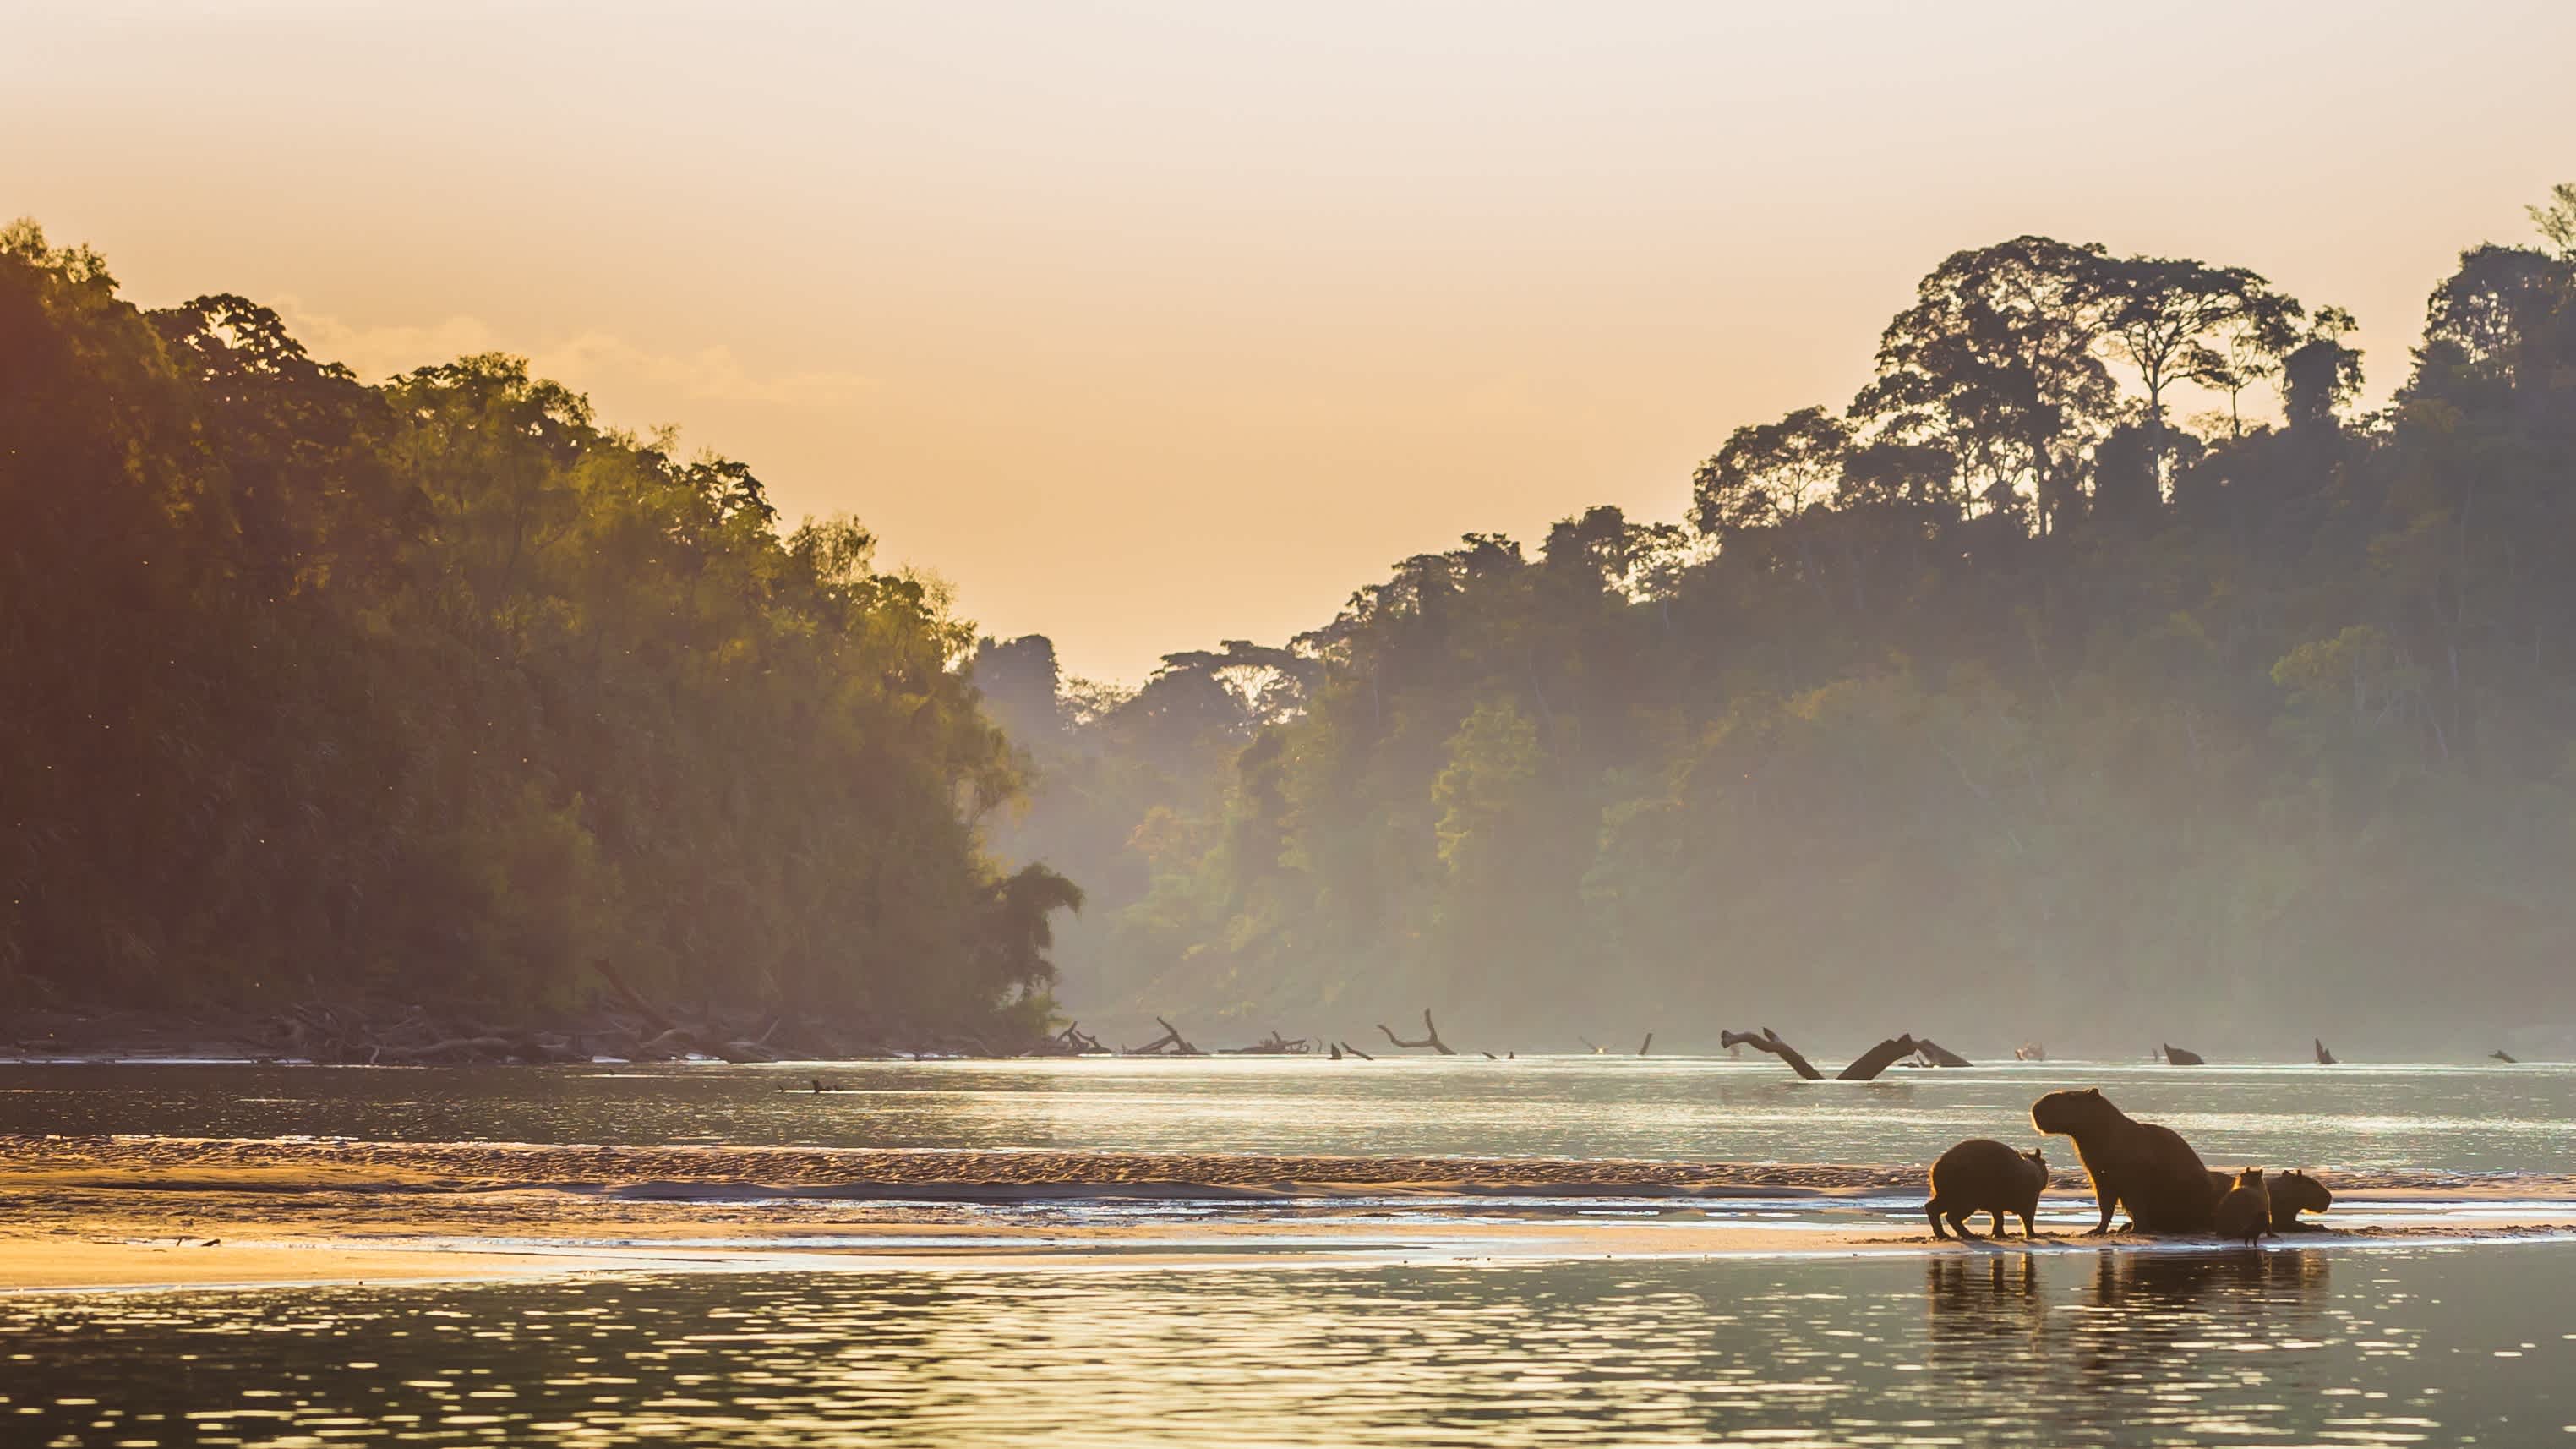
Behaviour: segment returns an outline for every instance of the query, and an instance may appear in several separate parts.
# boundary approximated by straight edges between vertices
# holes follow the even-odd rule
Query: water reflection
[[[1883,1163],[1920,1162],[1962,1136],[2026,1137],[2029,1101],[2052,1086],[2098,1083],[2129,1112],[2182,1129],[2215,1161],[2318,1166],[2561,1170],[2566,1123],[2576,1119],[2576,1068],[2137,1068],[2065,1063],[1909,1073],[1871,1084],[1795,1081],[1770,1063],[1588,1057],[1492,1063],[1469,1059],[1328,1062],[1316,1059],[876,1063],[833,1066],[834,1093],[781,1092],[812,1077],[812,1068],[656,1067],[393,1069],[229,1066],[0,1066],[0,1132],[125,1133],[194,1136],[341,1135],[373,1140],[1085,1149],[1408,1155],[1519,1155]]]
[[[567,1284],[243,1294],[169,1294],[0,1302],[0,1441],[31,1444],[382,1441],[732,1445],[1325,1444],[1498,1446],[1748,1440],[1799,1446],[1969,1442],[2130,1445],[2223,1442],[2561,1443],[2576,1347],[2554,1315],[2576,1283],[2576,1250],[2491,1248],[2454,1253],[2274,1251],[2258,1254],[1951,1255],[1929,1261],[1689,1262],[1600,1261],[1489,1268],[1118,1273],[885,1273],[613,1279]]]
[[[2045,1332],[2046,1312],[2037,1259],[2029,1253],[1998,1253],[1969,1256],[1943,1254],[1927,1260],[1928,1334],[1936,1355],[1944,1348],[1967,1345],[1982,1351],[1992,1339],[2015,1338],[2035,1347]]]

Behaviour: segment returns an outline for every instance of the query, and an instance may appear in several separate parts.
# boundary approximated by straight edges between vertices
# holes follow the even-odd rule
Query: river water
[[[968,1262],[802,1259],[503,1283],[0,1296],[0,1445],[436,1444],[1430,1446],[1764,1444],[1788,1446],[1933,1445],[2576,1444],[2576,1244],[2289,1243],[2261,1253],[2137,1247],[1905,1256],[1354,1257],[1282,1242],[1249,1262]],[[2158,1067],[2073,1063],[1898,1072],[1878,1084],[1799,1083],[1772,1062],[1599,1058],[1421,1060],[1212,1059],[423,1070],[183,1064],[0,1066],[0,1132],[396,1140],[1635,1158],[1917,1164],[1964,1135],[2029,1139],[2028,1103],[2055,1087],[2097,1085],[2132,1114],[2177,1126],[2213,1161],[2471,1173],[2570,1171],[2576,1068],[2541,1066]],[[1838,1213],[1911,1217],[1911,1199],[1835,1205]],[[1162,1215],[1182,1238],[1202,1208],[1102,1207]],[[2047,1225],[2066,1233],[2086,1216],[2061,1204]],[[1801,1204],[1743,1206],[1789,1222]],[[1368,1212],[1448,1212],[1389,1201]]]
[[[2576,1421],[2576,1249],[2494,1245],[2230,1254],[2134,1252],[1821,1261],[1591,1261],[1476,1267],[624,1276],[565,1283],[0,1299],[0,1442],[30,1445],[386,1442],[688,1445],[1271,1445],[1496,1446],[1757,1443],[1785,1446],[1916,1445],[2567,1444]]]
[[[2098,1085],[2128,1113],[2179,1129],[2212,1161],[2327,1168],[2569,1172],[2576,1133],[2576,1068],[2548,1065],[2172,1067],[2071,1062],[1892,1072],[1878,1083],[1799,1082],[1773,1061],[1555,1056],[1520,1060],[1251,1058],[883,1063],[748,1067],[701,1064],[548,1068],[389,1069],[227,1065],[0,1066],[0,1131],[645,1145],[699,1143],[813,1146],[1628,1158],[1770,1162],[1923,1163],[1963,1136],[2032,1139],[2026,1111],[2033,1098],[2056,1087]]]

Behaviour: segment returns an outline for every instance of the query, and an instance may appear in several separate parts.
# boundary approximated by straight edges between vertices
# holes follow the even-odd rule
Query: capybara
[[[2299,1170],[2293,1170],[2266,1182],[2271,1211],[2271,1225],[2275,1232],[2325,1231],[2324,1225],[2300,1220],[2298,1214],[2302,1211],[2324,1212],[2332,1206],[2332,1194],[2322,1183]]]
[[[2271,1222],[2272,1206],[2265,1184],[2263,1168],[2247,1168],[2237,1175],[2232,1186],[2216,1202],[2212,1211],[2213,1225],[2220,1236],[2241,1240],[2249,1246],[2254,1245],[2258,1237],[2273,1231]]]
[[[2323,1183],[2297,1169],[2266,1179],[2266,1191],[2271,1204],[2271,1225],[2275,1233],[2326,1231],[2322,1224],[2300,1220],[2300,1211],[2326,1211],[2332,1206],[2332,1195]],[[2214,1194],[2222,1196],[2236,1185],[2237,1171],[2225,1169],[2209,1169],[2208,1174]]]
[[[2164,1233],[2207,1233],[2211,1227],[2211,1211],[2215,1198],[2204,1164],[2185,1140],[2169,1129],[2129,1118],[2093,1088],[2051,1092],[2034,1103],[2030,1118],[2041,1133],[2070,1136],[2091,1180],[2100,1210],[2100,1220],[2087,1236],[2107,1232],[2115,1207],[2125,1207],[2135,1230]]]
[[[1941,1225],[1945,1216],[1962,1240],[1975,1238],[1967,1220],[1980,1211],[1992,1214],[1994,1239],[2004,1238],[2006,1212],[2020,1216],[2027,1238],[2035,1235],[2033,1222],[2037,1201],[2047,1184],[2047,1169],[2040,1151],[2019,1152],[1996,1140],[1971,1138],[1948,1149],[1930,1169],[1931,1196],[1923,1208],[1935,1238],[1948,1238]]]

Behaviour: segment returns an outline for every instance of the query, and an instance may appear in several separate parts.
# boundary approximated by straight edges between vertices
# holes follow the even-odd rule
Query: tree
[[[2102,246],[2027,236],[1954,255],[1919,283],[1917,303],[1890,323],[1879,344],[1877,377],[1850,410],[1870,440],[1939,446],[1953,457],[1955,473],[1992,509],[2019,495],[2032,500],[2043,535],[2074,497],[2084,452],[2117,414],[2117,390],[2097,351],[2122,294],[2108,283]]]
[[[2344,344],[2343,339],[2358,328],[2350,313],[2338,307],[2321,308],[2307,328],[2303,340],[2285,352],[2280,361],[2285,418],[2292,429],[2304,431],[2331,430],[2339,410],[2359,394],[2364,378],[2361,352]]]
[[[1692,479],[1693,519],[1699,529],[1722,540],[1754,530],[1775,527],[1810,504],[1830,496],[1841,474],[1843,453],[1849,441],[1849,427],[1819,406],[1793,411],[1776,423],[1738,428],[1719,452],[1701,464]]]
[[[2110,348],[2136,368],[2145,393],[2144,439],[2161,485],[2166,447],[2165,392],[2177,380],[2230,384],[2237,378],[2221,345],[2234,332],[2241,346],[2259,347],[2299,314],[2298,304],[2271,292],[2263,278],[2242,267],[2219,268],[2188,259],[2136,257],[2100,261],[2101,287],[2111,300],[2104,323]]]

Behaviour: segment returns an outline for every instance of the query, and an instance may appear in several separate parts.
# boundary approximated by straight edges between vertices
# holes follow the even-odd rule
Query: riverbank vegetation
[[[103,260],[19,224],[0,235],[0,979],[23,1006],[52,1000],[162,1009],[355,1003],[442,1004],[517,1023],[561,1017],[603,991],[600,960],[678,1011],[743,1014],[800,1039],[819,1023],[912,1043],[1032,1037],[1047,1013],[1049,921],[1080,894],[1042,864],[1002,874],[978,847],[979,822],[1021,788],[1019,766],[956,663],[972,639],[933,580],[880,570],[870,533],[846,518],[781,529],[758,477],[741,464],[600,426],[585,400],[501,356],[463,357],[371,386],[305,352],[270,309],[221,294],[150,312],[120,300]]]
[[[2363,368],[2345,312],[2293,298],[2251,270],[2024,237],[1950,256],[1882,335],[1874,374],[1853,400],[1739,428],[1697,470],[1688,520],[1646,524],[1599,506],[1562,521],[1533,547],[1490,533],[1405,561],[1297,640],[1178,654],[1132,695],[1059,680],[1045,639],[986,643],[978,678],[1040,769],[1039,795],[1005,843],[1024,854],[1082,861],[1097,907],[1066,944],[1083,1010],[1235,1011],[1248,1026],[1435,1003],[1466,1027],[1543,1026],[1605,1038],[1663,1023],[1678,1043],[1743,1017],[1878,1034],[1892,1020],[1989,1042],[2188,1030],[2222,1045],[2319,1032],[2364,1043],[2454,1025],[2483,1051],[2488,1025],[2576,1020],[2565,986],[2576,910],[2576,624],[2576,187],[2537,207],[2535,244],[2476,245],[2430,293],[2424,341],[2388,407],[2356,415]]]
[[[584,400],[501,356],[466,357],[369,385],[303,351],[270,310],[229,295],[146,312],[121,301],[101,259],[17,226],[0,239],[0,822],[0,976],[34,999],[149,1007],[438,999],[527,1022],[607,999],[610,961],[633,1021],[729,1041],[844,1022],[863,1040],[984,1050],[1041,1043],[1051,1031],[1054,933],[1095,1034],[1182,1013],[1227,1037],[1408,1019],[1427,1002],[1469,1031],[1697,1042],[1762,1019],[1871,1040],[1898,1022],[1973,1044],[2132,1031],[2213,1043],[2456,1029],[2483,1052],[2512,1023],[2566,1022],[2576,846],[2576,186],[2535,207],[2536,242],[2474,246],[2431,292],[2421,347],[2386,407],[2363,413],[2353,319],[2242,268],[2023,237],[1951,255],[1888,327],[1858,395],[1735,429],[1698,469],[1682,521],[1582,509],[1531,546],[1491,533],[1406,559],[1305,635],[1176,653],[1138,690],[1061,679],[1048,639],[975,640],[931,579],[878,569],[869,533],[845,518],[784,529],[747,467],[599,425]]]

